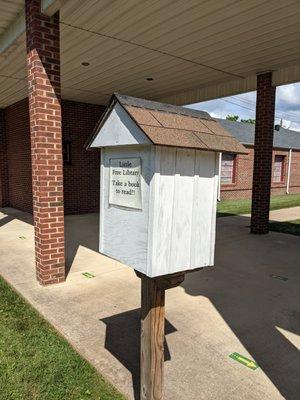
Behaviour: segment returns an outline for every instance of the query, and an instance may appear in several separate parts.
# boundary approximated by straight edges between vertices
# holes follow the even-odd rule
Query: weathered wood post
[[[157,280],[145,276],[141,278],[141,343],[140,366],[140,400],[161,400],[163,397],[163,374],[164,352],[165,309],[165,289],[158,286]]]
[[[184,279],[184,273],[168,275],[157,278],[150,278],[142,274],[136,273],[141,279],[141,343],[140,366],[140,400],[163,400],[164,357],[165,323],[165,290],[179,285]]]

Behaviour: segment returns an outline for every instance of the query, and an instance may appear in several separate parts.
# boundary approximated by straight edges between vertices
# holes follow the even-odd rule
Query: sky
[[[205,111],[207,111],[211,116],[225,119],[227,115],[239,115],[239,117],[244,119],[255,118],[256,92],[249,92],[240,95],[236,95],[219,99],[189,105],[188,107]],[[290,129],[300,131],[300,83],[293,84],[287,85],[277,87],[276,92],[275,124],[279,124],[281,119],[283,120],[283,126]]]

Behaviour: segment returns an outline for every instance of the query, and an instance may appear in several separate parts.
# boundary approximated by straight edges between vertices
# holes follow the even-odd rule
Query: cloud
[[[255,118],[256,96],[256,92],[250,92],[239,95],[189,105],[188,107],[203,110],[209,112],[213,117],[224,118],[229,114],[238,115],[242,118]],[[293,84],[277,87],[276,94],[275,123],[279,123],[282,118],[285,126],[291,129],[300,131],[300,83]]]
[[[294,111],[298,112],[298,117],[300,117],[300,83],[295,84],[282,86],[277,88],[277,97],[276,104],[277,108],[278,108],[288,113],[288,112],[292,112]]]

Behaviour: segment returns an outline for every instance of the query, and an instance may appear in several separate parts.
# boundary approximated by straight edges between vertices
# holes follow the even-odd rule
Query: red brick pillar
[[[60,71],[59,24],[59,13],[50,18],[40,13],[40,0],[25,0],[26,17],[27,63],[30,123],[32,167],[33,211],[34,215],[36,271],[38,281],[43,285],[61,282],[65,280],[64,222],[62,141],[61,110]]]
[[[9,205],[9,195],[8,174],[8,170],[7,149],[6,135],[5,122],[5,117],[4,110],[0,108],[0,207],[5,207]]]
[[[252,192],[252,205],[251,228],[251,232],[257,234],[265,234],[269,232],[269,220],[270,200],[272,173],[272,156],[274,129],[275,97],[276,88],[272,84],[272,72],[257,75],[257,91],[256,114],[254,157],[253,183]]]

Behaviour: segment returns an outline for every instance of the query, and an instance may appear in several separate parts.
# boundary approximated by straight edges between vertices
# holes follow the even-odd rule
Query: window
[[[71,142],[66,140],[63,140],[62,144],[63,162],[64,165],[70,165],[71,163]]]
[[[235,182],[236,159],[236,155],[232,154],[222,154],[221,173],[221,183],[226,184],[231,184]]]
[[[284,178],[284,159],[285,157],[281,155],[275,155],[274,165],[273,178],[273,182],[283,182]]]

